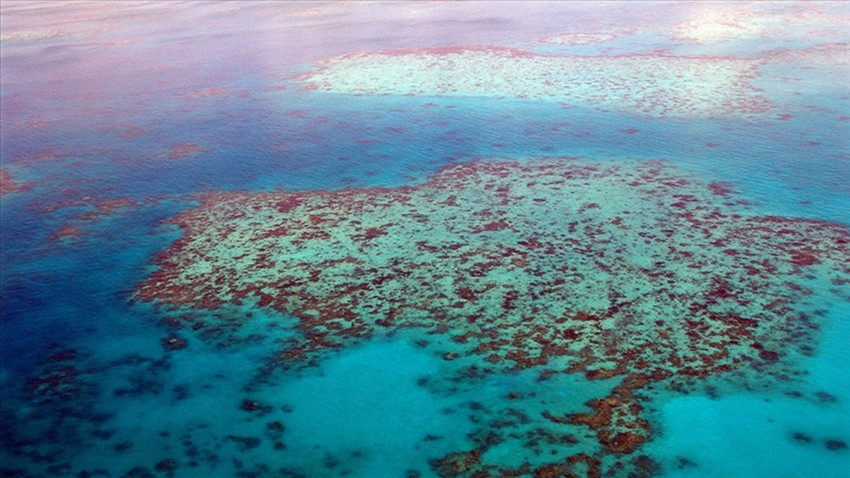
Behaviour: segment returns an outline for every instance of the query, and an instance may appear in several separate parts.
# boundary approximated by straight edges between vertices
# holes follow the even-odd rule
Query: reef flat
[[[622,110],[631,110],[652,116],[708,117],[765,112],[769,105],[749,84],[763,60],[726,57],[694,57],[672,56],[662,53],[652,54],[589,56],[546,55],[517,49],[489,47],[454,47],[350,54],[319,62],[319,70],[304,76],[307,88],[347,93],[476,96],[498,96],[559,101],[569,105],[587,104]]]
[[[540,473],[584,472],[595,477],[605,469],[649,469],[652,459],[635,455],[655,431],[643,413],[646,389],[685,390],[704,377],[723,377],[739,383],[756,383],[768,377],[785,381],[800,373],[795,363],[811,353],[818,320],[805,306],[811,285],[846,302],[850,280],[850,233],[846,226],[822,221],[754,215],[728,184],[703,181],[665,161],[607,161],[560,157],[512,161],[482,160],[446,167],[419,186],[287,193],[226,193],[205,195],[200,206],[173,218],[185,234],[156,258],[158,268],[137,290],[137,298],[173,308],[217,309],[228,304],[268,307],[296,317],[301,337],[281,339],[274,366],[285,369],[318,362],[326,352],[410,330],[453,342],[458,349],[431,350],[447,361],[463,363],[470,376],[534,370],[541,382],[560,374],[581,374],[589,380],[615,380],[611,393],[591,399],[583,413],[567,413],[555,406],[490,430],[474,446],[431,463],[440,476],[470,476],[475,470],[508,473],[508,468],[488,460],[487,450],[506,440],[524,439],[538,447],[540,425],[554,431],[550,439],[566,443],[552,455],[524,464]],[[194,319],[196,329],[218,326],[213,319]],[[587,444],[567,431],[587,430],[592,440]]]

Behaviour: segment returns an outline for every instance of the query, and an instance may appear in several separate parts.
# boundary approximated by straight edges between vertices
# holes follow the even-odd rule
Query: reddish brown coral
[[[812,292],[798,284],[806,275],[824,278],[841,298],[850,272],[850,234],[844,226],[825,222],[752,215],[745,206],[728,201],[732,190],[682,174],[665,162],[594,162],[564,157],[519,163],[482,161],[445,167],[423,186],[390,189],[210,195],[201,206],[176,217],[185,235],[156,259],[160,267],[138,290],[138,298],[167,305],[214,309],[227,303],[266,306],[298,317],[301,340],[288,339],[275,360],[286,366],[312,362],[322,352],[408,328],[448,336],[466,352],[435,350],[447,360],[477,358],[481,367],[476,373],[545,367],[547,373],[581,373],[593,380],[624,378],[609,395],[589,401],[592,413],[547,412],[546,419],[556,426],[585,425],[594,431],[602,451],[618,456],[631,453],[652,436],[637,392],[650,384],[678,389],[703,377],[725,373],[793,374],[787,347],[806,346],[817,326],[793,308]]]

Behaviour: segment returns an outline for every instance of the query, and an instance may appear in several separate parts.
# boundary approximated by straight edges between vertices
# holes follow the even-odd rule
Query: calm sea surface
[[[635,392],[645,426],[635,450],[619,451],[592,426],[546,419],[547,406],[569,416],[596,410],[591,401],[606,398],[634,369],[601,379],[560,369],[541,381],[542,366],[493,367],[477,355],[458,366],[445,353],[466,354],[450,330],[387,329],[339,347],[317,350],[309,363],[278,364],[282,348],[311,341],[293,310],[247,304],[208,308],[143,300],[137,295],[174,242],[188,233],[173,220],[219,193],[291,193],[320,198],[351,187],[374,195],[393,188],[422,187],[439,171],[483,159],[533,165],[561,155],[608,165],[662,161],[696,182],[724,184],[744,214],[834,224],[846,236],[850,217],[850,2],[780,3],[398,2],[8,2],[0,6],[0,160],[2,167],[0,302],[0,472],[4,476],[303,476],[307,477],[566,476],[578,475],[700,477],[850,477],[850,258],[841,243],[810,245],[830,250],[837,274],[822,277],[816,270],[771,280],[806,287],[805,297],[787,306],[806,312],[816,324],[810,338],[789,338],[776,368],[707,375],[676,388],[661,380]],[[388,86],[400,63],[419,57],[456,62],[413,66],[422,78],[445,75],[450,90],[398,91]],[[553,71],[588,67],[593,81],[562,98],[566,83],[547,85],[522,58],[559,62]],[[350,53],[383,60],[369,91],[352,91],[341,83],[359,78],[361,64],[328,63]],[[733,95],[764,101],[764,108],[699,109],[710,83]],[[658,73],[659,101],[669,101],[670,110],[646,112],[635,107],[646,77]],[[711,68],[748,61],[745,76],[725,80]],[[339,71],[328,87],[310,86],[311,77],[323,71]],[[497,48],[514,49],[503,66],[485,55]],[[533,97],[511,93],[530,84],[548,93]],[[543,296],[533,299],[540,310],[551,306]],[[680,107],[694,97],[698,113]],[[450,57],[461,46],[474,54]],[[473,84],[492,80],[495,91]],[[255,272],[235,269],[238,280]],[[705,205],[725,212],[723,201]]]

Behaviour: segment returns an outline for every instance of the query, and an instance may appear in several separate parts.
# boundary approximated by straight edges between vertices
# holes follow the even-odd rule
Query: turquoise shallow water
[[[566,374],[539,383],[537,370],[457,379],[463,367],[439,356],[456,345],[430,335],[427,348],[416,331],[378,338],[349,349],[327,352],[315,367],[270,371],[269,361],[283,340],[300,338],[293,317],[250,306],[209,311],[171,311],[133,300],[133,290],[152,273],[154,258],[182,234],[168,219],[199,204],[199,194],[211,191],[304,191],[417,185],[445,166],[488,157],[532,161],[542,156],[580,156],[607,160],[664,158],[711,181],[729,182],[755,213],[850,223],[850,116],[846,85],[823,76],[847,74],[848,40],[841,31],[788,30],[786,37],[729,41],[715,45],[683,44],[663,29],[693,14],[689,9],[656,4],[609,7],[538,2],[532,7],[440,6],[431,3],[387,4],[394,16],[375,6],[289,3],[176,4],[8,2],[2,6],[0,162],[20,191],[5,183],[0,207],[1,289],[0,378],[3,430],[0,439],[0,469],[4,476],[199,476],[436,476],[435,459],[472,448],[485,424],[511,416],[513,407],[537,418],[548,407],[578,414],[590,399],[606,396],[619,382]],[[661,118],[584,106],[568,109],[548,101],[478,97],[352,95],[304,90],[296,77],[318,60],[347,52],[471,44],[511,46],[558,54],[590,55],[639,53],[664,48],[671,54],[757,56],[778,48],[799,49],[823,42],[843,44],[843,63],[814,71],[805,66],[766,66],[754,84],[783,108],[761,118]],[[850,377],[845,348],[849,336],[847,304],[826,293],[829,285],[817,282],[806,309],[823,311],[813,353],[796,363],[803,375],[753,390],[715,376],[708,391],[652,391],[647,415],[656,433],[639,451],[658,463],[648,474],[660,476],[850,476],[850,434]],[[489,448],[482,459],[503,468],[546,463],[545,454],[596,452],[595,436],[585,427],[569,426],[579,444],[544,444],[537,455],[512,442]],[[537,40],[566,31],[594,30],[602,25],[638,26],[640,32],[605,44],[555,47]],[[849,15],[845,2],[783,7],[808,13],[802,23]],[[224,324],[219,331],[195,331],[184,314],[212,317]],[[518,391],[535,399],[511,401],[505,395]]]

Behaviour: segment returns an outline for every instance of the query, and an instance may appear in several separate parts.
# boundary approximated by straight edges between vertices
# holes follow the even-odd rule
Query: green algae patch
[[[530,161],[479,161],[446,167],[420,186],[292,193],[232,193],[207,195],[200,206],[175,217],[185,235],[157,258],[158,269],[136,291],[139,299],[177,308],[217,309],[227,304],[255,304],[297,317],[300,336],[282,338],[275,367],[296,367],[318,361],[322,354],[379,337],[416,330],[452,343],[452,349],[427,348],[446,361],[463,365],[467,377],[537,370],[540,383],[560,374],[581,374],[588,380],[615,380],[608,393],[587,401],[584,411],[566,410],[554,403],[525,420],[490,427],[473,438],[474,447],[431,462],[440,476],[466,476],[476,472],[505,473],[509,470],[488,462],[488,451],[513,438],[509,430],[521,428],[526,450],[543,442],[569,451],[554,461],[540,454],[514,471],[598,475],[604,469],[652,469],[652,460],[636,453],[652,435],[652,426],[643,416],[648,390],[686,390],[703,377],[725,377],[745,384],[768,378],[788,380],[802,372],[795,366],[801,357],[811,354],[818,323],[806,304],[812,277],[830,290],[819,291],[846,302],[850,280],[850,231],[840,224],[753,214],[728,185],[702,181],[662,161],[601,162],[574,158],[546,158]]]

